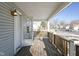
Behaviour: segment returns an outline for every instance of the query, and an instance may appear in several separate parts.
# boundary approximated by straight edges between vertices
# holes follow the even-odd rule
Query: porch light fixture
[[[16,9],[12,11],[11,12],[12,17],[13,16],[17,16],[17,12]]]

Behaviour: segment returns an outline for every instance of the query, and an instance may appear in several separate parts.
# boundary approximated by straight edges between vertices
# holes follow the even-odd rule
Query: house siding
[[[14,19],[12,15],[10,14],[10,10],[13,8],[6,3],[0,3],[0,55],[13,55],[13,51],[14,43],[13,45],[14,35]]]
[[[14,10],[14,8],[18,9],[19,11],[23,13],[23,11],[22,11],[18,8],[17,7],[14,3],[10,2],[0,2],[0,57],[1,55],[4,56],[14,55],[14,18],[11,14],[11,10]],[[24,14],[22,15],[24,16]],[[24,18],[25,17],[23,17],[23,18]]]

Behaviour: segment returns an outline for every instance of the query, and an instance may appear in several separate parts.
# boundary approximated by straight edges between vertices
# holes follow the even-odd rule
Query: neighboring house
[[[70,24],[70,29],[77,30],[79,30],[79,20],[74,20],[76,21],[72,21]]]
[[[70,28],[70,24],[66,24],[65,27],[66,30],[69,30]]]
[[[60,29],[66,30],[70,30],[70,24],[63,24],[65,25],[61,25]]]

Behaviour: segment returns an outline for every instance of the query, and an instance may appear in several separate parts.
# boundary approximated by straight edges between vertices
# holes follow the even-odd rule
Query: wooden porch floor
[[[55,45],[53,45],[49,42],[48,38],[47,38],[44,36],[41,37],[37,36],[36,38],[35,36],[32,46],[26,46],[21,48],[16,55],[17,56],[61,56],[61,55],[54,46]],[[43,34],[44,34],[44,33],[43,32]]]

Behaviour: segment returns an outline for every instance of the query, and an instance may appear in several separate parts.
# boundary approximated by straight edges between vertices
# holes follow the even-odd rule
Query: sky
[[[58,19],[57,20],[58,22],[65,21],[63,22],[69,23],[74,20],[79,20],[79,2],[75,2],[73,3],[68,7],[66,8],[56,16],[52,19]],[[52,21],[53,21],[54,20],[52,20]]]

